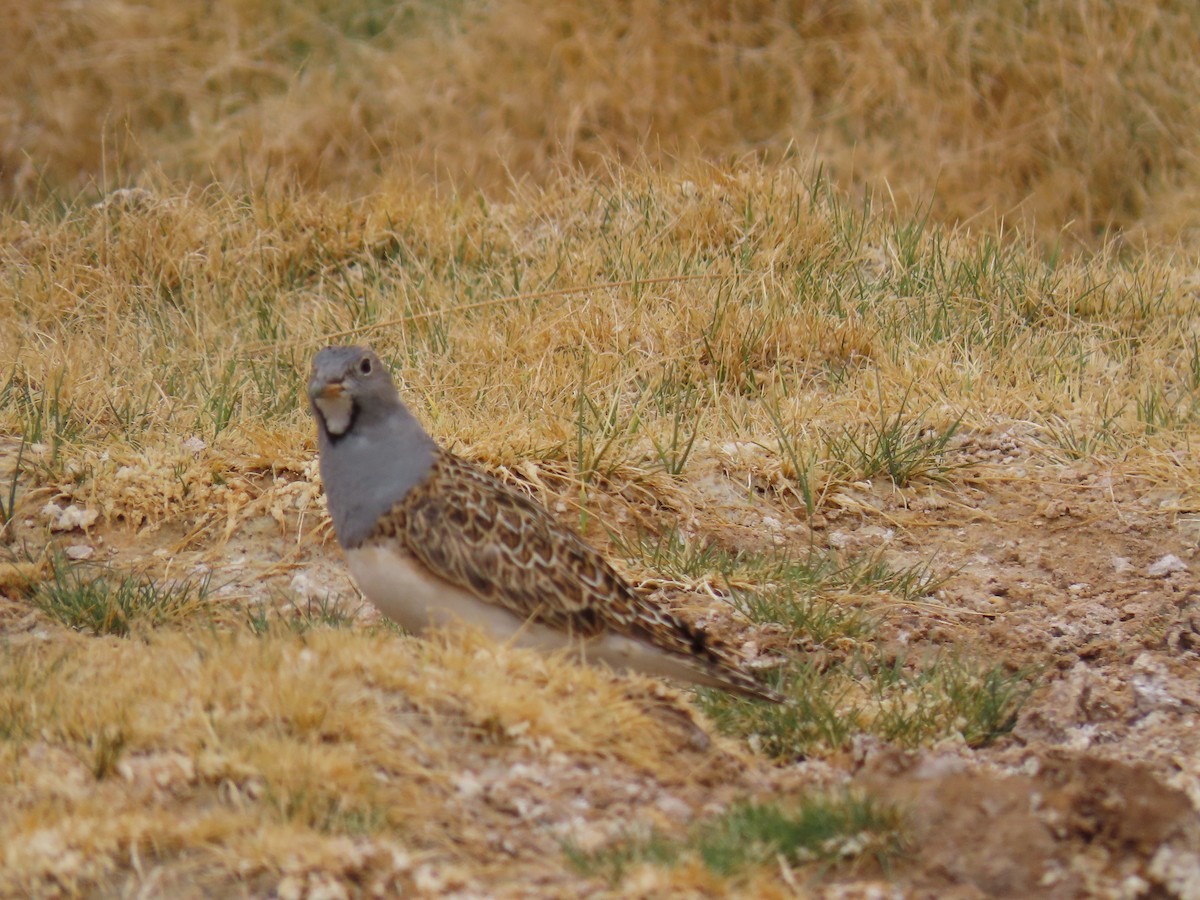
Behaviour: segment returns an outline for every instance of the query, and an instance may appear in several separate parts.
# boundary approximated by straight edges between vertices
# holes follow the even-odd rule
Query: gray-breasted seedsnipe
[[[315,356],[308,390],[318,427],[320,468],[334,529],[361,591],[380,611],[413,633],[459,620],[482,629],[495,638],[544,649],[572,648],[586,659],[778,702],[784,699],[742,671],[737,655],[709,635],[635,592],[600,555],[540,506],[475,466],[436,445],[401,400],[389,372],[369,347],[327,347]]]

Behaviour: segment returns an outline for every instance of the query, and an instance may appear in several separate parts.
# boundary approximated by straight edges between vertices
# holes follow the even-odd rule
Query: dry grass
[[[301,636],[281,631],[264,640],[244,633],[162,632],[141,643],[101,640],[58,641],[52,654],[34,646],[10,647],[3,657],[0,731],[3,735],[4,867],[0,891],[41,893],[53,884],[71,892],[93,884],[112,892],[134,879],[191,895],[236,883],[257,891],[289,875],[305,883],[313,875],[402,891],[424,877],[461,878],[481,886],[489,868],[485,861],[501,837],[510,837],[506,813],[475,804],[471,779],[485,778],[521,747],[533,779],[561,770],[563,756],[605,772],[616,783],[638,777],[678,783],[663,736],[608,678],[573,668],[550,689],[543,660],[520,654],[499,657],[472,640],[415,643],[390,635],[320,630]],[[200,883],[183,888],[191,873]]]
[[[374,341],[394,365],[408,397],[437,437],[502,466],[537,459],[561,479],[634,481],[679,507],[691,467],[701,455],[785,491],[787,477],[805,476],[816,497],[901,460],[886,458],[930,443],[913,461],[933,465],[938,442],[923,429],[977,428],[999,420],[1028,420],[1064,447],[1099,433],[1099,450],[1121,458],[1145,449],[1144,463],[1180,444],[1196,411],[1200,363],[1190,330],[1195,301],[1176,255],[1043,262],[1035,253],[845,205],[836,193],[789,173],[750,166],[727,172],[699,166],[688,180],[634,174],[609,189],[576,178],[516,193],[508,204],[441,201],[404,183],[352,204],[311,195],[244,196],[219,190],[123,195],[114,202],[3,222],[1,415],[6,429],[39,445],[32,459],[61,479],[66,492],[134,523],[221,508],[226,514],[259,494],[248,475],[263,468],[305,476],[311,466],[312,430],[298,392],[312,351],[330,339]],[[298,505],[312,500],[307,483],[271,484]],[[189,435],[209,444],[181,446]]]
[[[893,527],[880,497],[917,509],[1036,477],[1003,462],[1007,440],[1042,466],[1095,465],[1110,478],[1159,485],[1176,513],[1200,510],[1200,469],[1190,452],[1200,411],[1194,227],[1198,15],[1190,6],[1083,3],[1053,13],[1019,4],[877,3],[587,6],[284,3],[8,4],[0,56],[0,187],[10,199],[0,230],[0,893],[336,896],[376,893],[563,895],[606,886],[571,867],[563,845],[600,861],[655,834],[673,846],[669,869],[632,865],[613,891],[774,895],[841,876],[803,855],[729,874],[701,865],[688,836],[717,834],[728,811],[782,793],[789,817],[809,814],[786,764],[802,756],[833,766],[864,733],[900,746],[981,745],[1007,730],[1039,659],[1003,659],[933,595],[946,578],[933,552],[911,564],[835,542],[841,522]],[[451,635],[418,642],[346,615],[301,387],[316,348],[351,339],[375,343],[434,436],[532,494],[584,533],[642,586],[750,649],[801,702],[780,713],[708,696],[701,705],[732,737],[703,750],[696,736],[714,730],[672,691]],[[115,561],[114,584],[151,584],[152,614],[108,630],[109,615],[76,620],[71,578],[48,561],[69,545]],[[888,618],[906,614],[945,625],[902,653]],[[203,582],[205,616],[168,588]],[[58,582],[67,605],[34,611]],[[301,602],[297,571],[325,592]],[[901,847],[892,823],[877,846]]]
[[[485,5],[432,3],[218,2],[199,7],[156,0],[77,8],[69,3],[7,4],[0,46],[0,93],[9,98],[0,126],[0,169],[6,194],[24,197],[127,184],[160,166],[171,176],[259,185],[271,174],[315,187],[370,191],[383,169],[501,192],[514,180],[546,184],[566,168],[605,173],[622,162],[756,157],[820,161],[843,184],[858,182],[947,220],[1023,222],[1053,243],[1061,229],[1090,244],[1108,226],[1154,241],[1190,231],[1197,181],[1195,96],[1200,78],[1200,14],[1191,4],[1086,2],[1045,8],[1012,2],[993,4],[871,2],[688,4],[532,4],[518,0]]]

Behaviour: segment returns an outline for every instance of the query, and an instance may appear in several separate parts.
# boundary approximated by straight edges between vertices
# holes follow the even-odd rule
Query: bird
[[[461,622],[481,629],[497,641],[548,651],[568,650],[585,661],[778,703],[786,699],[745,672],[738,653],[715,637],[632,588],[595,549],[534,500],[436,443],[402,400],[391,375],[374,350],[365,346],[328,346],[314,355],[307,391],[317,428],[320,473],[335,535],[359,590],[380,612],[414,635]]]

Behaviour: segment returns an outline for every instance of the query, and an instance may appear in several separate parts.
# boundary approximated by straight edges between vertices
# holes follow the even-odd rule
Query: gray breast
[[[381,421],[358,421],[342,438],[332,438],[322,429],[320,433],[320,468],[328,506],[339,543],[345,548],[357,547],[368,537],[381,517],[427,477],[434,461],[434,442],[405,408],[400,415],[391,415]]]

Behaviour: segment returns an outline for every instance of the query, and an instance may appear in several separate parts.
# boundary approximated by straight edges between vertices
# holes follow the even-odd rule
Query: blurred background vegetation
[[[1183,0],[1053,3],[932,0],[769,0],[588,3],[283,0],[107,0],[100,2],[3,0],[0,51],[0,197],[19,200],[125,186],[158,177],[258,188],[275,180],[359,196],[396,174],[500,198],[516,182],[544,183],[556,174],[579,169],[601,176],[634,161],[669,168],[701,159],[720,164],[743,157],[828,172],[840,188],[891,197],[902,211],[925,210],[938,222],[1018,226],[1052,247],[1087,248],[1115,233],[1134,244],[1195,239],[1200,78],[1200,6]]]

